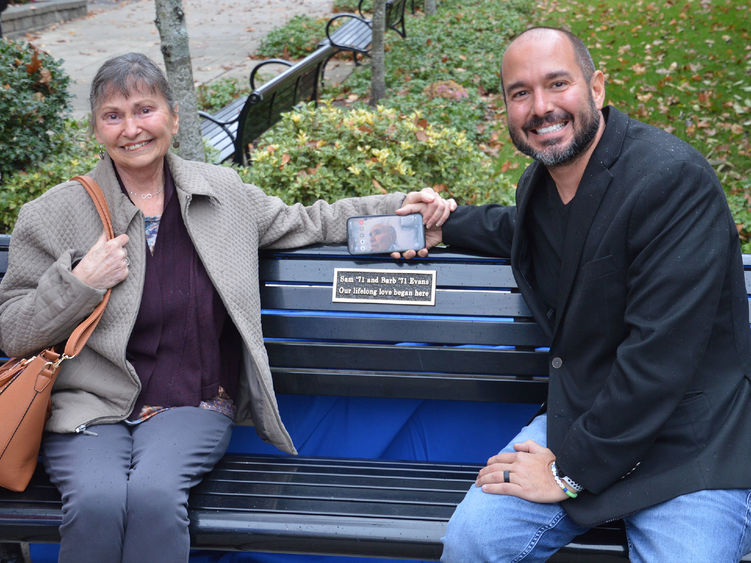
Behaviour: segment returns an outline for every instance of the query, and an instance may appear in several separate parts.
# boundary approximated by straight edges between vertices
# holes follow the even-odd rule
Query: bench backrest
[[[547,382],[547,339],[532,317],[517,288],[507,259],[434,249],[426,260],[395,261],[383,256],[350,256],[344,246],[318,246],[288,251],[261,252],[260,275],[263,329],[276,389],[279,393],[538,403],[544,400]],[[416,274],[435,273],[434,304],[333,301],[332,295],[336,268],[353,271],[344,275],[386,278],[384,284],[354,284],[364,292],[380,286],[387,292],[395,287],[393,281],[415,281]],[[0,235],[0,280],[7,269],[9,235]],[[746,290],[751,296],[751,255],[744,255]]]
[[[381,256],[351,257],[344,247],[323,246],[284,252],[263,253],[261,263],[261,290],[263,331],[278,392],[490,401],[542,402],[546,386],[546,337],[530,316],[529,310],[518,291],[507,260],[436,250],[426,260],[396,261]],[[357,303],[331,301],[335,268],[357,269],[395,280],[420,272],[435,272],[435,305],[367,302]],[[382,284],[387,292],[392,284]]]
[[[426,260],[396,261],[383,257],[351,257],[344,247],[315,247],[261,255],[261,288],[263,328],[277,391],[291,393],[535,403],[544,401],[547,384],[547,338],[533,319],[517,288],[508,260],[434,249]],[[336,268],[355,269],[353,275],[408,279],[412,273],[435,271],[435,305],[334,302],[331,293]],[[744,255],[746,290],[751,295],[751,255]]]
[[[318,100],[320,78],[322,69],[328,59],[336,50],[329,45],[324,45],[293,66],[268,81],[249,95],[240,113],[235,141],[234,162],[246,166],[249,161],[249,145],[259,137],[281,118],[281,114],[290,110],[299,103]]]

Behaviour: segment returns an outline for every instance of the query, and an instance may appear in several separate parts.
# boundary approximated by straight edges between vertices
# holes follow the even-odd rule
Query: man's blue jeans
[[[641,511],[625,519],[631,563],[691,563],[736,562],[751,549],[751,490],[708,490],[684,495]],[[545,561],[561,547],[586,530],[572,521],[559,504],[543,504],[530,502],[516,497],[484,493],[480,488],[472,486],[450,520],[444,539],[443,563],[468,563],[495,562],[504,563]],[[540,415],[521,431],[503,451],[513,451],[512,445],[529,439],[546,446],[546,415]]]

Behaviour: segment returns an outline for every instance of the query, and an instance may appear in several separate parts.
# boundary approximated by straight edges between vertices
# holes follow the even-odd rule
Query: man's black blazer
[[[663,131],[631,119],[614,108],[604,108],[607,126],[588,164],[571,207],[562,260],[555,320],[550,322],[540,298],[530,283],[531,263],[527,236],[529,203],[549,172],[539,162],[528,166],[519,183],[516,206],[459,207],[442,229],[445,243],[496,255],[510,256],[516,280],[537,321],[547,329],[551,339],[548,400],[548,444],[564,472],[587,489],[578,498],[562,504],[578,523],[589,526],[634,512],[682,494],[704,489],[751,488],[751,369],[748,307],[738,233],[719,182],[708,162],[689,145]]]

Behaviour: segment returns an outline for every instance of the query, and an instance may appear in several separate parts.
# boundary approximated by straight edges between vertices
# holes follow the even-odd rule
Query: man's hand
[[[444,199],[431,188],[427,187],[418,192],[410,192],[406,197],[401,208],[395,211],[399,215],[407,215],[413,213],[422,213],[425,228],[426,247],[418,252],[411,250],[406,251],[403,255],[397,252],[391,254],[392,258],[404,258],[409,259],[417,255],[424,257],[428,254],[428,249],[442,242],[442,233],[441,228],[452,212],[456,209],[457,205],[453,198]]]
[[[560,502],[569,498],[555,481],[551,471],[551,466],[556,457],[551,450],[542,446],[531,440],[513,446],[516,452],[499,454],[490,458],[485,466],[479,472],[476,485],[481,486],[484,492],[488,493],[509,495],[540,503],[553,503]],[[509,483],[504,482],[504,471],[509,471]]]
[[[127,277],[129,263],[125,246],[128,242],[129,238],[125,233],[111,240],[106,239],[104,231],[96,242],[72,271],[73,275],[87,285],[96,289],[105,290],[115,286]]]

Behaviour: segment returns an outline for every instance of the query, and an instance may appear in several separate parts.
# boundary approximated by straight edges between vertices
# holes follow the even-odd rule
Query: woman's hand
[[[96,242],[77,265],[72,270],[73,275],[88,286],[96,289],[105,290],[115,286],[127,277],[129,263],[125,246],[130,239],[125,233],[110,240],[106,238],[104,231]]]
[[[428,249],[442,242],[442,233],[441,228],[452,212],[458,207],[453,198],[444,199],[431,188],[427,187],[418,192],[410,192],[406,197],[401,208],[395,211],[399,215],[407,215],[413,213],[421,213],[425,227],[426,247],[418,252],[411,250],[406,251],[403,255],[397,252],[390,254],[394,258],[413,258],[416,254],[423,257],[428,254]]]

